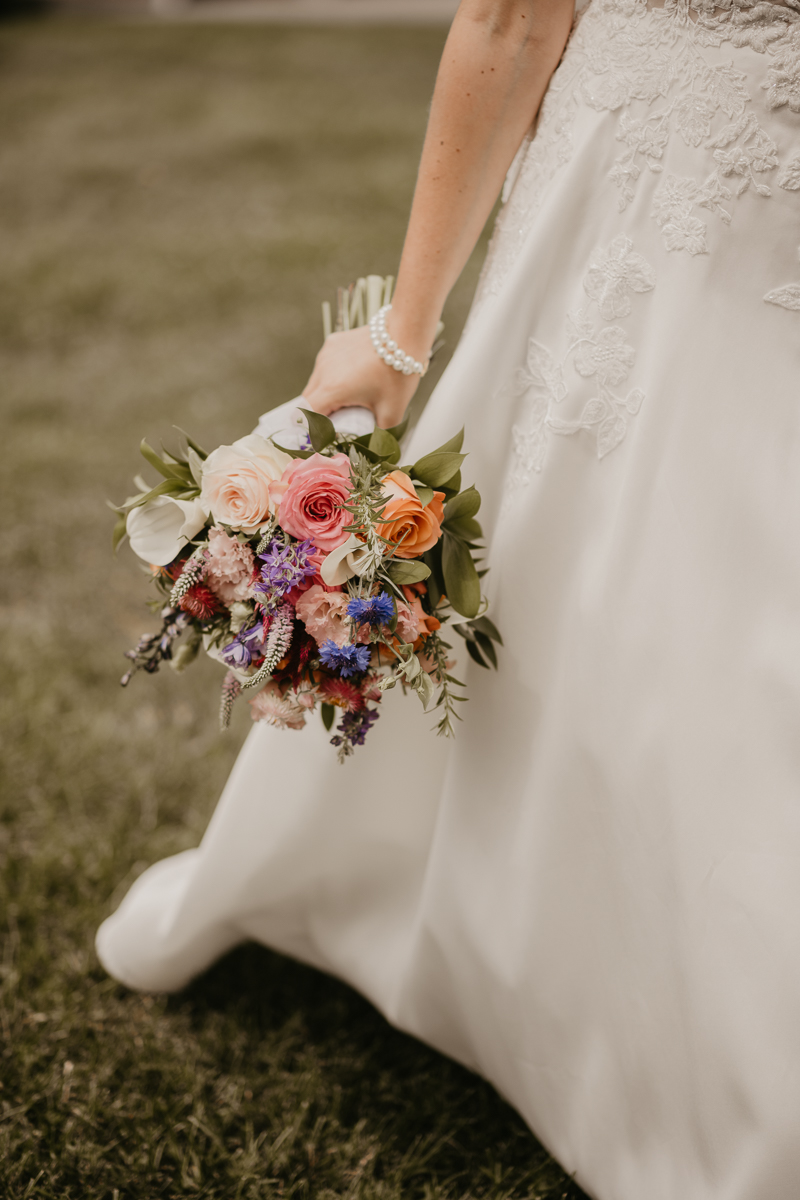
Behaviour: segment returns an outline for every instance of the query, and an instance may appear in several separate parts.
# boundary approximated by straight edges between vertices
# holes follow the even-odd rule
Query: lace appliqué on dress
[[[779,306],[791,311],[800,311],[800,283],[792,283],[769,291],[763,298],[765,302]],[[798,256],[800,259],[800,248],[798,248]]]
[[[566,321],[566,351],[560,360],[534,337],[529,340],[525,364],[494,397],[505,402],[522,398],[522,418],[512,426],[513,449],[503,508],[509,505],[515,492],[529,483],[533,474],[543,469],[550,435],[572,436],[584,430],[594,436],[597,456],[600,460],[621,443],[627,430],[629,418],[639,412],[645,394],[636,388],[623,397],[613,390],[625,383],[635,360],[635,349],[628,344],[626,330],[614,322],[631,314],[633,296],[653,290],[656,273],[625,236],[617,236],[606,250],[593,253],[582,284],[587,296],[596,306],[600,317],[606,324],[597,328],[588,308],[569,314]],[[571,394],[566,376],[569,365],[579,377],[596,379],[597,394],[586,402],[580,415],[573,419],[564,419],[555,411]]]
[[[780,167],[778,147],[753,110],[759,84],[751,97],[747,76],[709,51],[727,43],[765,55],[770,61],[760,88],[766,111],[785,107],[800,113],[800,0],[693,0],[667,0],[663,7],[648,6],[647,0],[595,0],[579,15],[562,62],[552,78],[540,114],[535,136],[522,150],[509,181],[510,195],[499,216],[477,294],[497,293],[516,259],[555,172],[571,159],[574,119],[580,103],[601,112],[622,109],[616,138],[625,145],[609,174],[620,191],[619,206],[622,211],[633,201],[643,169],[659,175],[669,139],[677,136],[698,155],[698,170],[694,176],[667,174],[655,194],[650,214],[660,228],[666,250],[694,255],[708,253],[708,213],[727,225],[733,218],[734,200],[748,190],[769,198],[774,171]],[[781,168],[775,183],[788,191],[800,190],[800,158],[799,154]]]

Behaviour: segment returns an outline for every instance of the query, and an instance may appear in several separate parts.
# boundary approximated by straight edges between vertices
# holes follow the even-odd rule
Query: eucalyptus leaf
[[[487,616],[482,616],[475,619],[472,623],[472,627],[477,631],[481,632],[501,645],[503,645],[503,640],[497,628]]]
[[[462,480],[460,469],[452,478],[442,485],[441,489],[445,496],[445,500],[449,501],[460,493]]]
[[[481,506],[481,496],[473,485],[448,501],[444,509],[444,520],[449,521],[475,517]]]
[[[282,446],[273,439],[270,439],[275,447],[279,450],[293,458],[302,459],[307,459],[313,456],[315,452],[314,450],[306,450],[292,449]]]
[[[400,447],[396,438],[387,430],[376,427],[369,438],[368,449],[375,454],[393,464],[398,462],[400,457]]]
[[[115,554],[126,534],[126,517],[124,514],[119,516],[114,526],[112,537],[112,549]]]
[[[442,568],[446,594],[453,608],[462,615],[468,618],[476,618],[480,605],[480,582],[469,550],[463,543],[445,532],[442,544]]]
[[[437,452],[456,452],[460,451],[463,445],[464,435],[464,428],[462,428],[456,435],[441,446],[437,448]]]
[[[442,558],[441,540],[434,547],[422,556],[424,564],[428,566],[431,574],[427,582],[428,599],[433,610],[438,606],[444,592],[444,585],[441,566]]]
[[[166,448],[162,439],[161,443],[162,455],[165,462],[169,465],[178,465],[188,469],[188,461],[181,456],[173,453]]]
[[[176,478],[168,478],[131,502],[130,504],[125,506],[128,511],[142,506],[159,496],[173,494],[180,496],[187,499],[194,498],[198,493],[198,489],[193,486],[190,490],[184,482]]]
[[[486,634],[476,630],[475,634],[478,645],[485,656],[491,663],[494,668],[497,669],[498,664],[496,651],[492,641]]]
[[[479,665],[487,669],[488,669],[488,664],[484,661],[478,648],[473,641],[467,640],[466,645],[467,650],[471,658]]]
[[[430,569],[424,562],[409,560],[396,559],[387,567],[387,572],[394,583],[400,586],[413,584],[428,579],[431,573]]]
[[[472,518],[463,518],[455,520],[447,520],[442,523],[442,529],[463,541],[470,542],[482,538],[483,534],[481,525]]]
[[[397,425],[392,427],[387,431],[399,442],[407,431],[409,423],[410,417],[407,413],[402,422]]]
[[[427,711],[429,704],[433,700],[435,693],[434,685],[429,675],[423,671],[417,678],[414,685],[414,688],[422,703],[423,709]]]
[[[181,428],[177,426],[173,426],[186,440],[188,446],[204,461],[208,456],[208,453],[197,443]]]
[[[321,715],[324,726],[327,731],[331,731],[335,717],[335,707],[331,704],[322,702],[321,707]]]
[[[328,417],[308,409],[301,408],[300,410],[306,418],[308,425],[310,442],[315,452],[321,452],[336,439],[336,431],[334,425]]]
[[[167,478],[178,478],[183,479],[184,475],[179,469],[166,463],[150,445],[143,439],[140,444],[140,452],[145,459],[163,476]]]
[[[413,476],[429,487],[436,488],[448,482],[459,470],[466,456],[459,453],[447,451],[434,451],[418,460],[413,466],[412,471]]]
[[[193,447],[189,445],[188,452],[187,450],[189,467],[193,478],[198,487],[202,487],[203,460]]]

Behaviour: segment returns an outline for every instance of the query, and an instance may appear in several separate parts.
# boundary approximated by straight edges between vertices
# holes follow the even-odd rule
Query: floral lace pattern
[[[653,290],[656,273],[625,236],[617,236],[607,249],[596,251],[591,257],[582,285],[589,300],[596,305],[600,318],[608,324],[597,327],[588,307],[569,314],[566,321],[566,350],[561,360],[535,338],[528,341],[525,363],[494,397],[497,401],[522,400],[520,420],[512,427],[513,450],[504,503],[505,508],[519,489],[525,487],[544,464],[550,435],[572,436],[584,430],[594,436],[597,458],[602,459],[622,442],[627,431],[629,418],[639,412],[645,394],[636,388],[623,397],[612,390],[625,383],[635,360],[635,349],[628,344],[626,331],[615,322],[631,313],[632,297]],[[586,402],[578,417],[566,420],[556,411],[571,394],[566,374],[569,364],[579,377],[596,379],[597,394]]]
[[[800,0],[692,0],[666,0],[662,7],[648,7],[646,0],[593,0],[579,16],[563,61],[553,76],[541,110],[535,137],[524,144],[509,176],[508,202],[500,213],[478,293],[496,293],[516,259],[551,179],[571,157],[575,115],[580,103],[601,112],[621,110],[616,137],[622,146],[609,175],[619,189],[619,209],[623,212],[635,198],[642,171],[662,174],[664,153],[673,135],[698,154],[696,175],[667,173],[654,196],[650,215],[660,228],[666,250],[691,255],[708,254],[708,215],[730,224],[735,200],[749,190],[768,199],[775,185],[790,191],[800,190],[800,154],[781,166],[778,146],[759,121],[756,101],[768,111],[784,107],[800,113]],[[754,98],[748,91],[747,76],[712,51],[725,43],[751,49],[767,58],[766,73]]]
[[[768,303],[777,305],[791,311],[800,311],[800,283],[791,283],[781,287],[777,288],[770,291],[764,296],[764,300]],[[798,248],[798,256],[800,259],[800,248]]]

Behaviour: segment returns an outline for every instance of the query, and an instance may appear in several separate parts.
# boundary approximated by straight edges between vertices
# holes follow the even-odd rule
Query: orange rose
[[[424,508],[409,477],[403,472],[396,470],[385,476],[381,482],[382,491],[390,498],[383,511],[383,521],[376,526],[378,534],[392,542],[400,543],[395,553],[398,558],[416,558],[435,545],[440,536],[443,517],[443,507],[444,493],[435,490],[433,500]]]

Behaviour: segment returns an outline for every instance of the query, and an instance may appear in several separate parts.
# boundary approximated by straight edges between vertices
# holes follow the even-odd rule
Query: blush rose
[[[293,460],[267,440],[252,433],[229,446],[220,446],[210,454],[203,464],[201,501],[219,523],[249,534],[255,533],[267,520],[274,507],[270,497],[270,484],[278,479]]]

